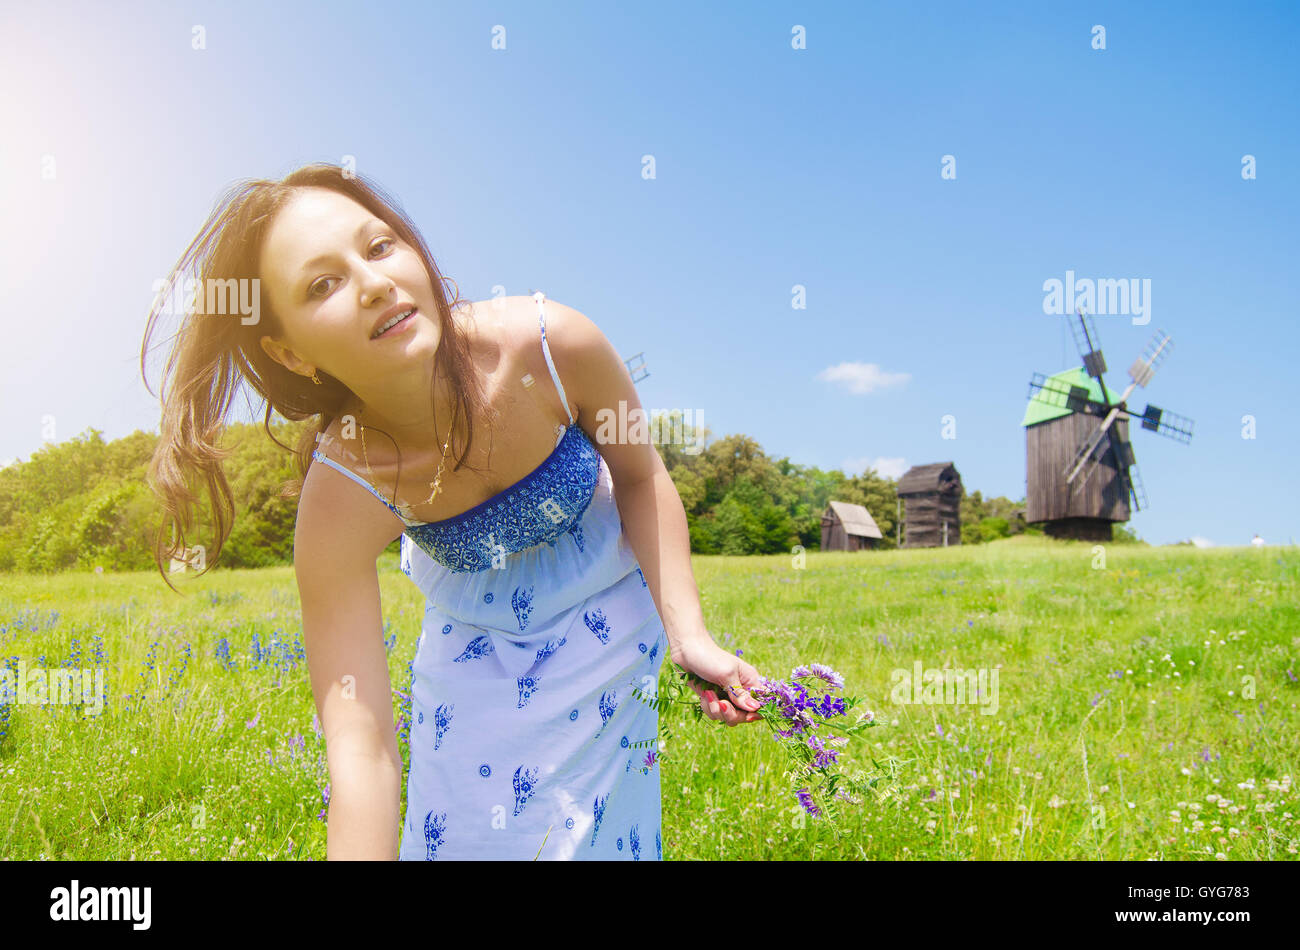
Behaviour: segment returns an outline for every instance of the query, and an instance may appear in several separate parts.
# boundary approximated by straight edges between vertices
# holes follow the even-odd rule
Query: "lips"
[[[372,329],[370,339],[374,340],[400,326],[410,319],[418,310],[413,304],[401,304],[391,308],[379,317]],[[410,316],[404,316],[409,312]]]

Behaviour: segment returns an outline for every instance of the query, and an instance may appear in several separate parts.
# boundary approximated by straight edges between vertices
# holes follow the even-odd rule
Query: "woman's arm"
[[[548,327],[548,344],[567,393],[579,404],[579,424],[590,434],[611,472],[616,503],[628,538],[667,634],[673,663],[725,688],[736,685],[752,688],[760,684],[756,668],[716,645],[706,628],[692,567],[688,526],[681,498],[649,436],[648,423],[626,365],[594,322],[572,308],[549,301],[555,331]],[[758,704],[744,691],[728,692],[725,699],[692,684],[710,718],[732,725],[756,721]]]
[[[381,604],[375,559],[400,532],[400,523],[363,489],[324,465],[313,465],[306,479],[298,511],[294,557],[302,608],[303,638],[316,706],[324,734],[331,787],[328,816],[327,860],[395,860],[398,856],[402,762],[396,741],[387,653],[383,643]]]
[[[690,641],[713,641],[706,628],[690,558],[689,531],[683,504],[672,480],[656,452],[655,471],[648,477],[636,482],[614,480],[614,494],[627,538],[637,558],[663,624],[675,659]]]

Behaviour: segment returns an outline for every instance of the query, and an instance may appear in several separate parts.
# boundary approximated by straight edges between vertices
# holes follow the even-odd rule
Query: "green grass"
[[[1107,545],[1102,568],[1092,545],[1020,537],[987,545],[927,551],[810,553],[802,570],[788,556],[694,558],[711,635],[771,677],[786,678],[799,663],[824,662],[840,672],[881,724],[843,751],[847,770],[867,764],[869,751],[904,760],[896,793],[851,809],[838,837],[826,823],[803,815],[781,775],[789,761],[761,724],[731,728],[682,716],[662,751],[663,839],[667,859],[1294,859],[1300,845],[1294,780],[1300,760],[1300,553],[1288,548],[1203,549]],[[78,666],[93,666],[91,637],[102,635],[107,703],[100,716],[86,716],[78,706],[13,705],[0,747],[0,856],[18,859],[324,859],[326,825],[318,818],[328,777],[304,660],[289,645],[274,662],[252,668],[252,641],[293,643],[302,629],[291,568],[217,572],[186,583],[187,598],[170,593],[156,574],[0,576],[0,655],[55,669],[70,658],[73,636],[81,642]],[[998,710],[990,716],[977,704],[902,704],[891,701],[891,671],[923,667],[998,670]],[[381,576],[393,687],[405,691],[423,606],[419,593],[386,555]],[[224,637],[239,668],[227,670],[215,652]]]

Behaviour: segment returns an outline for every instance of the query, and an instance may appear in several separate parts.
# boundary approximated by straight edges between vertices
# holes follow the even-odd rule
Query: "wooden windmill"
[[[960,475],[951,461],[912,466],[897,483],[896,493],[904,507],[903,547],[908,548],[959,545],[961,536],[960,504],[964,491]]]
[[[1136,418],[1143,428],[1188,444],[1192,436],[1193,421],[1148,404],[1141,415],[1130,413],[1125,402],[1137,386],[1146,387],[1162,359],[1172,350],[1172,339],[1159,330],[1145,351],[1129,368],[1130,384],[1114,402],[1102,378],[1106,368],[1098,336],[1090,318],[1080,311],[1069,321],[1084,366],[1048,377],[1035,373],[1030,383],[1030,402],[1021,425],[1026,426],[1027,452],[1027,488],[1025,520],[1030,523],[1046,522],[1045,533],[1055,537],[1110,541],[1114,522],[1124,522],[1148,504],[1129,437],[1128,422]]]

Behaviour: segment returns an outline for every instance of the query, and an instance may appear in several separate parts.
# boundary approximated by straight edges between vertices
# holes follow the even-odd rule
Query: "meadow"
[[[1199,548],[1065,542],[1022,536],[982,545],[926,550],[808,554],[802,568],[789,556],[693,557],[712,637],[773,678],[787,679],[796,665],[822,662],[841,674],[878,723],[841,752],[846,770],[889,756],[898,766],[892,784],[850,808],[837,827],[805,814],[782,775],[790,762],[763,723],[732,728],[690,715],[668,716],[656,766],[661,769],[665,860],[754,859],[1123,859],[1294,860],[1300,847],[1300,807],[1293,784],[1300,758],[1300,553],[1293,548]],[[0,574],[0,664],[103,670],[102,712],[94,716],[78,705],[10,704],[0,708],[0,851],[4,859],[324,860],[328,775],[303,650],[293,568],[277,567],[182,577],[183,598],[169,591],[156,573]],[[424,603],[391,554],[383,556],[380,574],[396,727],[406,737],[407,683]],[[996,702],[901,702],[893,684],[919,662],[925,669],[997,670]]]

